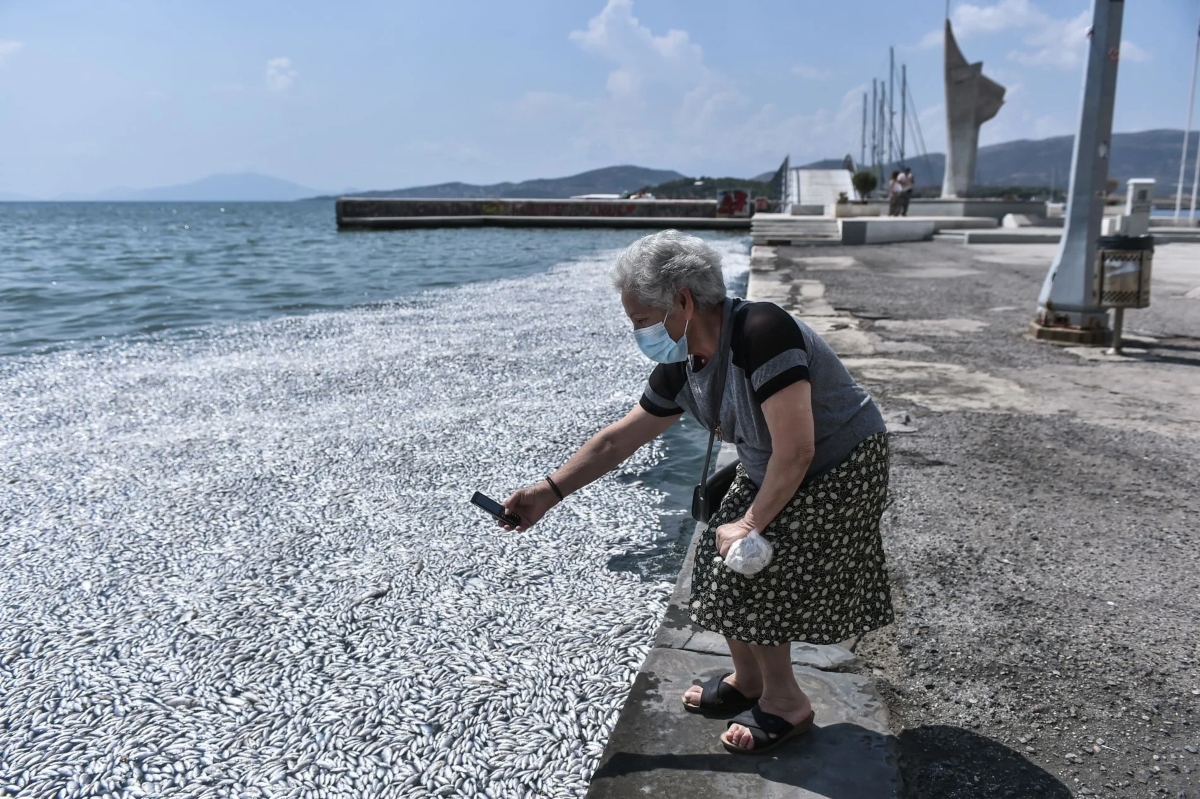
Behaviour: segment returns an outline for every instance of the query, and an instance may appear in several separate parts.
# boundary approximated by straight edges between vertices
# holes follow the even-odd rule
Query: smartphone
[[[514,527],[520,524],[520,517],[516,514],[506,514],[502,505],[494,500],[481,493],[476,491],[472,497],[470,502],[493,516],[498,520]]]

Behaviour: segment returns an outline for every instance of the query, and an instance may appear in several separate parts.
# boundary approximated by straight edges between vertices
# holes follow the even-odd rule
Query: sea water
[[[389,307],[430,300],[432,308],[451,306],[464,286],[496,284],[496,295],[513,317],[528,312],[521,294],[511,291],[511,281],[568,269],[582,280],[603,282],[614,253],[648,231],[480,228],[357,232],[337,232],[330,202],[286,203],[0,203],[0,372],[8,376],[51,370],[69,383],[72,370],[83,370],[89,352],[113,371],[133,368],[121,354],[136,352],[138,364],[157,348],[163,358],[204,360],[207,341],[257,337],[265,327],[285,340],[287,320],[312,315],[343,315],[357,323],[364,311],[387,315]],[[635,571],[650,579],[673,578],[693,524],[683,513],[699,474],[706,437],[686,419],[663,437],[666,455],[652,470],[630,476],[663,493],[661,536],[611,556],[608,568]],[[538,360],[538,350],[589,332],[597,314],[620,314],[618,303],[607,306],[570,308],[547,321],[540,337],[522,343],[531,359]],[[744,294],[749,250],[744,236],[718,232],[700,232],[722,253],[731,294]],[[494,330],[482,323],[462,333],[472,354],[494,347]],[[302,340],[298,336],[292,357],[303,360]],[[421,331],[409,331],[413,348],[421,346]],[[562,363],[562,369],[588,368],[588,364]],[[481,387],[480,402],[494,401]]]

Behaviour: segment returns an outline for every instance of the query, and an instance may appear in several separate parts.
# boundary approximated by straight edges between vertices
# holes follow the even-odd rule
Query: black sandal
[[[702,691],[701,699],[699,705],[689,704],[686,700],[682,700],[686,711],[693,713],[739,713],[757,705],[757,698],[751,698],[744,695],[735,687],[723,681],[733,673],[728,672],[700,684]]]
[[[772,750],[785,742],[806,732],[814,725],[815,711],[811,710],[807,717],[794,725],[782,717],[763,711],[756,703],[753,708],[728,722],[727,729],[734,724],[738,724],[748,729],[753,737],[754,748],[742,748],[729,743],[721,737],[722,746],[729,752],[739,754],[758,754]]]

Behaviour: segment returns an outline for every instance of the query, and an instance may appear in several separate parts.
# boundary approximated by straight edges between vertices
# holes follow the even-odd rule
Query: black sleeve
[[[650,375],[639,403],[642,408],[654,416],[667,417],[683,413],[683,408],[677,403],[676,398],[686,382],[685,363],[673,363],[671,364],[659,364]]]
[[[739,309],[732,332],[731,349],[734,364],[742,369],[751,383],[755,397],[760,404],[775,393],[793,383],[809,379],[808,356],[803,333],[798,323],[787,311],[770,302],[748,303]]]

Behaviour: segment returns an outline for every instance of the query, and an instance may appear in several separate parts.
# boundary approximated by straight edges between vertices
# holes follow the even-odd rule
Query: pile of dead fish
[[[641,482],[609,476],[571,498],[528,533],[505,533],[466,501],[476,489],[498,498],[551,472],[594,432],[630,409],[651,366],[637,351],[607,274],[608,254],[532,277],[442,290],[386,306],[215,330],[187,340],[166,338],[4,361],[0,376],[0,794],[40,797],[582,796],[663,610],[670,586],[605,568],[608,558],[652,539],[660,530],[661,494]],[[622,467],[625,475],[648,473],[665,456],[655,443]],[[744,269],[740,243],[728,242],[726,258]]]

